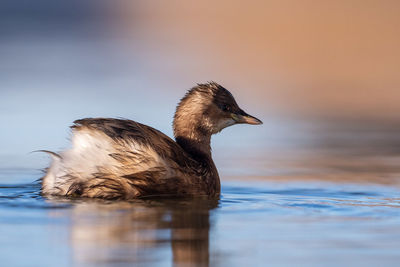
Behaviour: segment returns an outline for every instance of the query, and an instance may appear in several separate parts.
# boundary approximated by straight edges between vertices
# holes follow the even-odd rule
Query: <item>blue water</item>
[[[309,180],[278,181],[267,177],[263,179],[223,179],[221,200],[144,200],[128,202],[54,198],[48,199],[41,197],[39,182],[34,182],[42,173],[32,170],[3,170],[0,176],[0,260],[3,266],[170,266],[277,266],[397,266],[400,258],[400,187],[378,183],[328,182]]]

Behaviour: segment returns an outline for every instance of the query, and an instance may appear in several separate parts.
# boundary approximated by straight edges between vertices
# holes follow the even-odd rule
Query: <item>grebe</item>
[[[157,196],[202,196],[215,197],[220,194],[220,179],[215,165],[211,156],[210,140],[212,135],[231,125],[242,123],[253,124],[263,124],[260,120],[248,114],[240,109],[231,93],[220,85],[214,82],[199,84],[188,91],[177,106],[173,122],[173,129],[176,142],[156,129],[131,120],[104,118],[89,118],[76,120],[72,127],[72,148],[59,154],[50,152],[53,159],[51,164],[42,180],[42,195],[51,195],[85,197],[111,199],[128,199]]]

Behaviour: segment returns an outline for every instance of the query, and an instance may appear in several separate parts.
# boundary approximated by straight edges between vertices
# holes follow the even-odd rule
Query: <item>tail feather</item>
[[[30,152],[32,153],[41,152],[46,153],[52,156],[53,159],[58,158],[56,159],[61,159],[61,156],[58,154],[54,152],[47,150],[37,150]]]

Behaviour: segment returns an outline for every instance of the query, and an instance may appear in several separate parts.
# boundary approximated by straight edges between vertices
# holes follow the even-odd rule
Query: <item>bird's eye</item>
[[[229,112],[231,109],[229,105],[224,104],[222,107],[222,110],[225,112]]]

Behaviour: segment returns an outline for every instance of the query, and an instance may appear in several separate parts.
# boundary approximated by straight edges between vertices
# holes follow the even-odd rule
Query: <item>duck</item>
[[[47,151],[53,158],[42,179],[41,193],[45,196],[55,196],[112,199],[133,199],[151,197],[220,197],[220,178],[211,153],[211,136],[230,126],[238,124],[250,124],[255,125],[262,124],[262,121],[248,114],[239,107],[233,96],[227,89],[215,82],[200,83],[188,90],[177,106],[173,121],[173,132],[175,141],[161,132],[151,127],[132,120],[112,118],[85,118],[74,121],[72,127],[71,148],[59,153]]]

